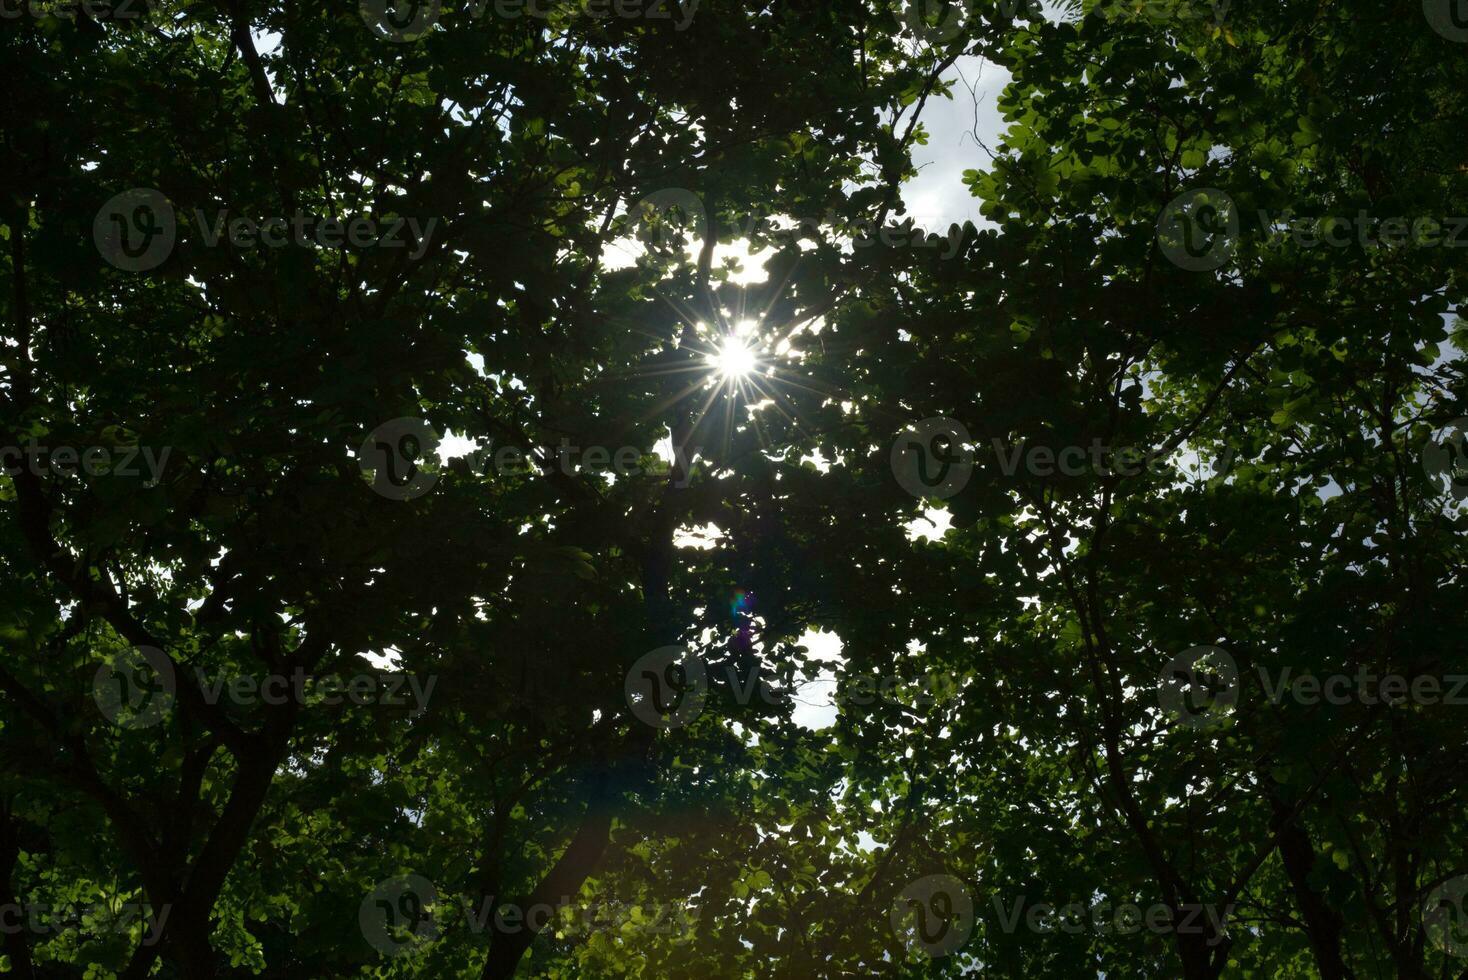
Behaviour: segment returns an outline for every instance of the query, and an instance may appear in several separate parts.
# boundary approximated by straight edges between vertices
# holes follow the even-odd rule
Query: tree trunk
[[[524,906],[527,910],[541,904],[557,907],[561,898],[577,894],[585,880],[596,867],[608,845],[613,810],[605,793],[599,787],[590,807],[561,857],[535,888]],[[481,974],[481,980],[506,980],[513,977],[520,961],[545,923],[543,919],[539,927],[531,924],[531,915],[522,916],[522,928],[514,932],[497,932],[493,935],[489,954]]]
[[[1298,907],[1305,922],[1308,939],[1322,980],[1354,980],[1354,975],[1344,963],[1341,951],[1341,919],[1309,884],[1308,877],[1317,859],[1309,837],[1292,817],[1290,808],[1276,797],[1271,796],[1278,841],[1278,849]]]
[[[11,818],[8,809],[0,809],[0,911],[19,908],[20,904],[12,886],[12,876],[19,859],[19,828]],[[3,949],[10,960],[10,971],[21,980],[31,980],[35,976],[30,954],[28,939],[23,929],[12,932],[5,930]]]

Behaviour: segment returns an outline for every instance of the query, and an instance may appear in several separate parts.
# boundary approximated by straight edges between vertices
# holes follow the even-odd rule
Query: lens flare
[[[756,367],[757,362],[755,352],[737,337],[731,336],[724,339],[717,352],[709,356],[710,364],[718,375],[725,380],[737,380],[750,374]]]

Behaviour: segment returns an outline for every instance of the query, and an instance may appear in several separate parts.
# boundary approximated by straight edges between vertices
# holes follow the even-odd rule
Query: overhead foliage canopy
[[[0,331],[0,974],[24,977],[676,977],[999,976],[1437,978],[1468,970],[1468,860],[1462,765],[1468,705],[1464,331],[1458,316],[1468,282],[1468,31],[1454,2],[1268,3],[898,4],[883,0],[306,4],[265,0],[36,2],[0,8]],[[954,71],[982,60],[1007,71],[1002,142],[976,145],[965,181],[986,220],[925,241],[901,202],[928,106],[966,94]],[[798,723],[822,669],[836,694],[831,725]]]

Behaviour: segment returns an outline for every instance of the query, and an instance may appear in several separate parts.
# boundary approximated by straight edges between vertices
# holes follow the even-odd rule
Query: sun
[[[757,363],[755,352],[738,336],[729,336],[724,339],[717,351],[709,355],[708,360],[711,366],[722,379],[736,381],[745,377],[755,370]]]

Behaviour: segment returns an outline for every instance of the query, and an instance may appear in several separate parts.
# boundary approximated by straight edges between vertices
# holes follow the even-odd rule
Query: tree
[[[1389,7],[1233,9],[1182,4],[905,8],[883,2],[652,5],[363,4],[361,11],[252,0],[128,2],[7,20],[1,41],[10,89],[36,95],[5,103],[0,440],[6,456],[0,712],[0,905],[50,915],[4,935],[4,969],[21,976],[846,976],[851,975],[1444,976],[1456,963],[1463,804],[1451,683],[1463,669],[1462,510],[1438,480],[1463,398],[1462,265],[1447,234],[1464,207],[1463,62],[1448,22]],[[953,96],[952,68],[968,55],[1006,67],[1004,140],[965,179],[993,227],[952,229],[958,254],[916,246],[900,200],[929,101]],[[836,724],[812,731],[792,723],[816,630],[841,638]],[[1444,681],[1391,703],[1370,696],[1387,676]],[[937,507],[953,527],[929,540],[907,530]],[[915,494],[905,463],[946,467]],[[1411,218],[1448,225],[1434,245]]]

